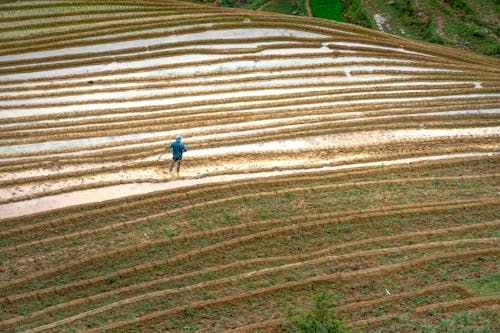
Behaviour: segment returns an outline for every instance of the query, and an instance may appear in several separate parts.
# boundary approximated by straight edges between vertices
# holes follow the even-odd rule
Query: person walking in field
[[[177,161],[177,176],[181,175],[180,174],[180,168],[183,152],[184,152],[188,151],[185,145],[181,143],[182,137],[183,136],[178,135],[175,137],[175,141],[170,144],[169,147],[172,151],[173,156],[172,161],[170,167],[170,173],[173,177],[174,176],[173,171],[174,166]]]

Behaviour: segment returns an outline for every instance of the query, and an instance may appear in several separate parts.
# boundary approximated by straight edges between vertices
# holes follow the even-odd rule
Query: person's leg
[[[170,173],[172,173],[174,165],[176,160],[174,159],[173,158],[170,166],[170,171],[169,169]]]
[[[177,173],[181,172],[180,171],[181,162],[180,158],[177,162]]]

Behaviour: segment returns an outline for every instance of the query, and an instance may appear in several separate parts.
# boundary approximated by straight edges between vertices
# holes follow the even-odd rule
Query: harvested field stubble
[[[411,331],[436,322],[436,314],[451,319],[463,309],[478,314],[473,325],[482,330],[495,321],[492,311],[498,310],[499,296],[488,284],[498,275],[499,196],[498,191],[500,71],[499,60],[326,20],[220,8],[168,0],[22,1],[0,3],[2,38],[0,53],[0,331],[56,332],[77,331],[277,331],[289,308],[294,314],[304,311],[314,293],[322,289],[336,294],[339,317],[350,325],[367,330]],[[158,157],[176,134],[182,134],[189,149],[183,162],[182,177],[174,178],[167,174],[168,158],[158,162]],[[103,201],[85,204],[82,197],[103,196]],[[120,191],[121,198],[106,201],[107,193]],[[471,281],[481,294],[464,286]],[[32,208],[38,202],[50,205]]]

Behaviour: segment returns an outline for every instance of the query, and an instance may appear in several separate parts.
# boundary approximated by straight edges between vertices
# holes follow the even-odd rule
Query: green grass
[[[214,324],[219,326],[212,327],[213,331],[222,330],[223,326],[235,321],[250,324],[247,317],[251,314],[258,316],[263,320],[284,316],[291,308],[295,313],[307,309],[304,305],[309,303],[313,293],[322,289],[333,291],[338,296],[339,304],[348,304],[352,301],[350,295],[368,287],[368,298],[371,299],[380,297],[380,291],[389,284],[393,293],[408,291],[411,288],[418,289],[440,281],[432,278],[426,281],[415,280],[412,276],[412,269],[391,274],[385,278],[379,278],[374,280],[362,279],[347,283],[326,282],[315,286],[306,286],[293,290],[289,290],[266,296],[261,296],[246,300],[241,303],[228,303],[207,308],[193,309],[193,317],[185,318],[183,314],[175,316],[177,320],[170,321],[166,318],[161,320],[157,320],[149,325],[153,325],[157,331],[177,328],[192,322],[197,322],[200,330]],[[346,313],[341,315],[341,319],[352,323],[351,317],[357,320],[371,316],[375,313],[394,313],[395,308],[402,309],[410,314],[413,307],[424,303],[459,299],[461,295],[445,292],[429,298],[417,304],[412,299],[402,305],[393,303],[390,307],[382,302],[362,315],[361,310],[351,314]],[[441,261],[436,265],[436,269],[454,269],[451,278],[465,274],[474,274],[474,270],[467,266],[473,259],[466,259],[463,266],[457,267],[448,261]],[[429,322],[427,318],[419,321],[420,326],[424,325]],[[85,325],[100,318],[94,318],[89,321],[81,322],[80,325]],[[139,309],[128,308],[130,312],[141,311],[140,307]],[[219,320],[213,321],[214,314],[219,314]],[[278,282],[273,280],[274,276],[268,276],[269,281]],[[159,308],[164,300],[157,300]],[[405,331],[396,328],[394,332]],[[239,309],[245,308],[244,315]],[[250,281],[244,284],[249,286]]]
[[[145,232],[154,238],[215,228],[275,219],[277,223],[266,225],[255,225],[243,230],[232,230],[191,239],[174,241],[96,262],[13,288],[8,293],[60,286],[87,278],[113,272],[118,269],[172,257],[189,251],[250,234],[296,223],[292,218],[305,215],[382,207],[392,204],[462,199],[496,195],[497,190],[491,178],[446,180],[445,176],[492,173],[496,164],[487,160],[466,164],[446,164],[407,169],[387,168],[376,174],[363,174],[351,176],[308,178],[272,183],[251,183],[242,187],[220,188],[190,194],[189,198],[178,201],[168,199],[117,211],[106,216],[96,214],[95,218],[105,224],[196,203],[242,195],[238,200],[200,206],[114,232],[99,234],[41,247],[26,249],[26,253],[43,253],[45,266],[49,268],[72,256],[85,257],[85,250],[79,247],[96,245],[102,251],[133,243]],[[257,258],[307,253],[347,243],[381,236],[402,235],[409,232],[453,227],[496,220],[499,211],[482,207],[459,209],[448,207],[443,210],[425,213],[407,213],[403,211],[393,215],[336,222],[335,218],[325,224],[254,238],[241,243],[193,255],[189,259],[141,271],[108,277],[100,283],[88,287],[60,292],[42,299],[10,306],[3,319],[18,315],[26,315],[49,306],[131,285],[224,265],[231,265],[223,268],[142,287],[136,290],[104,297],[89,304],[75,305],[26,323],[23,327],[28,328],[117,301],[145,293],[182,287],[257,270],[290,264],[291,260],[281,259],[265,263],[255,261],[247,266],[231,264]],[[449,246],[393,251],[352,260],[337,260],[327,264],[302,266],[258,276],[254,275],[220,285],[209,285],[202,288],[128,305],[123,309],[98,315],[72,324],[72,328],[96,327],[113,320],[124,320],[159,310],[211,299],[321,275],[353,271],[386,264],[396,264],[428,255],[486,248],[490,245],[457,243]],[[336,294],[347,299],[369,300],[380,297],[380,292],[387,288],[393,293],[410,291],[440,282],[458,281],[492,276],[494,258],[484,257],[472,259],[436,261],[396,276],[385,276],[378,281],[350,282],[337,287]],[[157,324],[159,329],[175,329],[183,331],[203,330],[216,322],[222,330],[235,321],[246,322],[228,304],[204,309],[192,308]],[[479,229],[371,242],[342,248],[330,254],[342,254],[429,242],[490,237],[497,229],[491,226]],[[363,312],[344,316],[353,321],[411,310],[420,305],[459,299],[460,295],[444,293],[410,300],[404,305],[381,303]],[[282,309],[274,305],[283,300],[279,294],[245,300],[244,306],[254,308],[252,316],[261,320],[282,316]],[[298,191],[289,190],[297,187],[392,179],[399,179],[394,183],[376,183],[363,186],[335,187]],[[303,291],[287,290],[292,299],[305,300],[315,286],[304,286]],[[265,197],[247,196],[258,192],[271,192]],[[89,217],[73,222],[78,229]],[[297,312],[304,308],[302,302],[293,303]],[[413,177],[429,177],[424,181],[410,182]],[[496,288],[486,279],[480,283],[489,285],[489,290]],[[6,258],[10,266],[19,258]],[[285,190],[277,195],[275,190]]]
[[[499,38],[500,30],[497,19],[500,15],[500,8],[498,1],[488,0],[426,0],[422,1],[406,0],[395,0],[391,2],[384,0],[310,0],[311,11],[314,17],[350,23],[378,30],[374,17],[375,14],[381,15],[385,21],[383,31],[405,37],[462,49],[495,57],[500,57],[500,42]],[[303,0],[294,1],[290,0],[222,0],[221,6],[263,10],[285,14],[295,14],[306,16],[307,12]]]
[[[256,10],[260,8],[272,0],[254,0],[254,1],[247,3],[245,6],[246,9],[251,9]]]
[[[310,5],[313,16],[321,18],[334,20],[340,22],[344,22],[343,13],[345,9],[344,1],[336,0],[310,0]]]
[[[441,1],[431,0],[416,2],[412,0],[394,0],[392,4],[382,0],[369,0],[360,5],[359,0],[352,0],[350,11],[365,10],[367,16],[372,17],[376,14],[381,15],[385,21],[383,25],[384,31],[405,37],[458,48],[496,57],[500,56],[500,49],[498,35],[498,28],[495,19],[500,13],[500,8],[490,0],[485,1],[469,0],[445,0]],[[349,15],[349,22],[363,25],[370,28],[376,28],[370,24],[365,24],[354,15]]]
[[[280,13],[283,14],[292,14],[296,12],[296,6],[289,0],[270,0],[262,9],[263,11]]]
[[[191,210],[171,216],[170,215],[141,224],[136,225],[128,230],[126,238],[122,231],[87,236],[67,242],[58,242],[43,248],[45,252],[54,251],[58,252],[68,246],[85,246],[85,244],[93,244],[97,247],[110,249],[120,244],[127,245],[142,237],[143,233],[159,238],[158,234],[169,235],[196,231],[251,222],[261,220],[276,219],[283,224],[287,224],[291,217],[298,216],[302,214],[328,213],[355,208],[369,209],[394,204],[401,204],[403,199],[412,196],[412,202],[419,199],[424,201],[464,199],[477,197],[476,191],[495,193],[495,188],[489,179],[478,181],[464,181],[464,190],[457,191],[458,185],[456,181],[431,180],[414,184],[409,182],[378,185],[368,185],[361,188],[346,188],[301,192],[286,192],[280,195],[252,198],[247,197],[220,205],[212,205]],[[161,252],[164,256],[172,254],[162,245],[157,251],[151,248],[147,255],[135,254],[143,259]],[[60,260],[57,255],[44,260],[47,266],[56,263]],[[65,258],[81,256],[80,251],[73,251],[70,255],[66,254]],[[245,233],[262,230],[269,227],[249,228]],[[25,249],[29,253],[36,253],[41,247]],[[115,240],[113,245],[105,243],[111,236]],[[215,237],[212,241],[220,241],[217,237],[228,237],[227,234]],[[388,226],[394,225],[389,218]],[[436,188],[446,193],[437,193]],[[450,214],[458,214],[453,210]],[[138,213],[135,208],[132,213]],[[196,200],[193,196],[189,200]],[[278,206],[279,210],[274,209]],[[202,195],[199,200],[203,199]]]
[[[500,274],[491,275],[482,277],[474,279],[464,280],[460,282],[465,285],[474,291],[477,295],[482,296],[493,296],[500,295]]]
[[[365,9],[363,0],[349,0],[349,4],[347,10],[345,14],[345,19],[346,17],[348,23],[351,23],[373,29],[377,28],[371,14]]]
[[[413,314],[409,313],[404,313],[396,316],[390,326],[383,327],[389,332],[397,331],[406,332],[415,331],[423,333],[456,333],[460,332],[475,333],[486,333],[497,332],[500,328],[498,324],[499,317],[495,310],[485,309],[478,312],[462,311],[450,315],[430,314],[425,322],[420,318],[414,318]]]
[[[254,253],[265,254],[261,251],[266,251],[265,255],[278,254],[284,255],[319,249],[322,245],[322,239],[317,236],[323,234],[332,234],[328,228],[318,228],[309,232],[294,233],[290,235],[280,236],[257,240],[253,243],[232,248],[228,248],[216,253],[209,253],[199,258],[193,258],[188,262],[174,266],[167,266],[159,268],[154,271],[161,272],[169,272],[170,275],[179,274],[208,266],[216,266],[224,261],[251,259]],[[398,223],[393,223],[397,229],[391,229],[390,226],[384,225],[384,219],[374,220],[361,224],[348,224],[327,242],[332,245],[341,243],[347,239],[350,235],[354,234],[362,240],[372,233],[374,237],[378,235],[374,232],[379,229],[379,234],[390,229],[391,233],[396,234],[400,231],[408,231],[408,228],[416,228],[427,219],[423,215],[421,220],[408,219],[402,220]],[[266,266],[252,265],[252,267],[227,270],[201,275],[188,281],[171,282],[166,284],[143,288],[142,292],[175,287],[180,287],[188,283],[195,283],[242,272],[248,269],[264,268]],[[100,286],[96,286],[94,292],[112,289],[129,284],[144,282],[151,279],[150,274],[145,272],[143,274],[121,278],[110,278]],[[358,249],[354,247],[346,251],[342,251],[338,254],[351,252],[357,250],[376,249],[382,247],[389,247],[394,245],[401,246],[415,241],[415,239],[410,239],[406,241],[398,241],[396,245],[388,242],[381,244],[375,243],[370,246],[365,245]],[[406,260],[410,254],[406,252],[401,257],[388,254],[376,262],[381,263],[395,263]],[[427,237],[420,240],[429,242],[445,240],[459,236],[455,233],[436,237]],[[58,296],[61,302],[72,298],[71,294]],[[171,246],[182,252],[184,246],[180,247],[178,243]],[[410,255],[418,257],[425,252],[415,251]],[[30,302],[34,310],[43,305]],[[340,270],[349,267],[342,264],[337,264]],[[430,265],[427,269],[435,269],[436,265]],[[79,295],[83,297],[84,291],[77,291]],[[284,264],[277,261],[273,266]],[[315,270],[310,270],[307,274],[313,274]],[[130,260],[134,260],[135,256],[129,256]],[[469,233],[468,237],[474,237],[474,234]],[[50,298],[43,302],[46,305]],[[193,245],[185,244],[188,248]],[[479,270],[478,266],[472,268]],[[92,287],[86,291],[92,291]],[[435,253],[440,252],[435,249]],[[457,245],[457,249],[461,247]]]

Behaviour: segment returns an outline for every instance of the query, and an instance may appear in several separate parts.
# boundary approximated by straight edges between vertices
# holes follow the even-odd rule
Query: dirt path
[[[310,0],[306,0],[305,3],[305,8],[307,12],[307,14],[309,17],[313,17],[312,11],[310,5]]]

